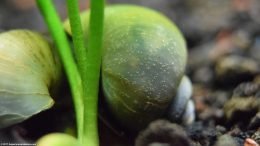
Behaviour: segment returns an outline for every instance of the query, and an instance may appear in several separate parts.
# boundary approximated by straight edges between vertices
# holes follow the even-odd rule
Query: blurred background
[[[232,96],[233,90],[237,87],[235,92],[242,93],[246,92],[251,86],[258,85],[256,89],[255,95],[251,95],[255,98],[253,101],[259,101],[260,67],[260,0],[107,0],[107,4],[127,3],[145,6],[156,10],[162,13],[176,23],[183,33],[186,39],[189,52],[188,63],[186,72],[193,82],[193,98],[195,103],[196,115],[196,120],[204,123],[209,123],[213,128],[217,125],[224,125],[227,127],[231,125],[241,125],[237,124],[244,120],[246,121],[243,126],[250,126],[251,119],[257,118],[257,112],[259,120],[260,111],[255,111],[254,107],[249,107],[244,111],[239,108],[239,97],[245,95],[239,95],[235,102],[230,104],[235,105],[230,109],[225,109],[224,106],[229,104],[229,100]],[[42,32],[47,32],[45,24],[35,4],[35,0],[0,0],[0,31],[21,28],[31,29]],[[58,11],[62,19],[65,19],[67,16],[65,0],[54,0]],[[89,4],[87,0],[80,0],[80,9],[84,10],[88,8]],[[226,112],[238,113],[228,119],[223,120]],[[252,114],[246,119],[239,115],[249,115],[248,112]],[[249,83],[245,86],[240,85],[245,82]],[[227,120],[230,125],[225,125]],[[205,142],[210,140],[205,137]],[[207,128],[201,126],[202,130]],[[259,103],[256,108],[260,107]]]
[[[188,45],[192,47],[198,43],[211,37],[214,37],[217,33],[229,30],[230,31],[242,27],[257,27],[253,25],[259,25],[260,21],[260,11],[260,0],[217,0],[219,1],[211,0],[138,0],[107,0],[107,4],[125,3],[141,5],[152,8],[159,11],[167,16],[177,24],[185,35],[188,41]],[[17,28],[27,28],[42,31],[46,31],[46,27],[35,4],[35,0],[0,0],[0,29],[5,30]],[[63,0],[54,0],[60,15],[63,20],[67,17],[65,1]],[[87,0],[80,0],[80,6],[81,10],[87,9],[89,5]]]

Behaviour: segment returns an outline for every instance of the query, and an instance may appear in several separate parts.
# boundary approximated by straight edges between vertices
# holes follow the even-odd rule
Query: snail
[[[132,5],[115,5],[105,7],[104,31],[103,40],[101,73],[102,81],[101,85],[109,111],[112,115],[120,124],[124,128],[131,131],[137,131],[145,127],[152,121],[162,117],[167,113],[166,111],[175,95],[181,80],[184,74],[186,64],[187,56],[186,44],[182,35],[178,28],[167,18],[159,13],[150,9]],[[88,32],[89,10],[81,15],[83,30],[87,35]],[[64,29],[71,35],[69,20],[64,22]],[[186,104],[190,97],[179,99],[184,103],[183,107],[191,104]],[[189,113],[192,108],[186,111]]]
[[[26,30],[11,30],[0,34],[0,102],[0,128],[2,128],[21,122],[30,117],[52,106],[53,104],[53,100],[50,96],[50,92],[55,89],[55,87],[58,83],[61,73],[61,66],[53,50],[47,40],[38,33],[32,31]]]

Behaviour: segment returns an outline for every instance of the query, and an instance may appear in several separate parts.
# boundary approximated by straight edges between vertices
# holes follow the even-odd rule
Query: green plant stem
[[[64,66],[65,70],[70,86],[72,94],[75,107],[76,117],[77,122],[78,134],[79,139],[81,139],[81,137],[83,130],[83,113],[84,109],[83,102],[82,96],[83,98],[83,88],[81,78],[79,73],[74,59],[73,58],[71,50],[64,31],[62,25],[62,24],[51,0],[37,0],[38,7],[39,7],[42,14],[47,24],[48,28],[57,47],[62,63]]]
[[[82,79],[83,87],[83,97],[86,97],[84,90],[86,88],[84,85],[84,79],[82,78],[87,72],[85,65],[87,60],[86,61],[87,54],[87,50],[85,46],[84,45],[84,40],[82,27],[80,18],[80,14],[78,6],[78,0],[68,0],[66,1],[70,24],[72,33],[72,37],[74,48],[74,50],[78,66],[79,71]],[[83,128],[81,132],[79,134],[81,135],[82,139],[79,140],[83,140],[83,136],[84,138],[89,138],[85,136],[84,136],[84,132],[83,129],[85,128],[81,127]],[[83,141],[80,141],[80,143],[84,144]],[[83,119],[83,125],[84,123],[84,117]],[[84,116],[84,115],[85,114],[81,115]]]
[[[79,12],[76,0],[67,0],[67,2],[72,31],[74,45],[76,49],[75,51],[79,67],[79,73],[71,52],[64,32],[61,23],[53,5],[50,0],[37,0],[37,2],[55,42],[57,44],[61,58],[65,68],[66,73],[68,77],[72,92],[74,101],[77,119],[78,129],[78,134],[81,145],[97,146],[99,145],[97,120],[98,116],[98,97],[99,81],[101,61],[101,54],[102,42],[103,28],[104,6],[104,0],[91,0],[90,25],[89,23],[90,28],[88,28],[89,32],[88,51],[84,46],[82,28],[79,16]],[[83,91],[82,89],[81,80],[83,85]],[[84,102],[84,107],[82,101]],[[82,99],[82,95],[84,98]]]
[[[88,49],[87,51],[84,45],[84,37],[81,24],[79,10],[77,0],[67,0],[67,4],[72,34],[73,43],[74,43],[76,57],[78,61],[79,69],[83,80],[84,102],[84,134],[83,144],[87,144],[93,146],[99,146],[97,121],[98,115],[98,99],[99,79],[101,59],[102,36],[103,22],[103,16],[104,2],[100,1],[91,1],[91,9],[90,28],[87,29],[90,31],[88,38],[89,38],[88,45]]]
[[[99,145],[98,136],[98,129],[97,125],[98,121],[97,122],[98,116],[98,99],[99,79],[100,75],[101,57],[101,53],[103,33],[104,6],[104,0],[91,0],[90,7],[91,7],[90,14],[90,22],[88,30],[89,30],[88,42],[86,64],[85,65],[87,71],[86,75],[83,75],[82,78],[83,78],[84,92],[86,96],[84,99],[85,108],[84,109],[84,134],[85,138],[83,139],[83,143],[91,143],[90,146],[97,146]]]
[[[80,18],[80,14],[78,4],[78,0],[67,0],[67,6],[71,29],[72,33],[72,37],[74,48],[75,54],[77,61],[79,70],[82,76],[86,74],[85,63],[86,65],[86,59],[87,49],[84,44],[84,38],[83,31]]]

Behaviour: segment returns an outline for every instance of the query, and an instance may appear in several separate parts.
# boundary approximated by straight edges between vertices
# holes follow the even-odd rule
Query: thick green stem
[[[73,43],[75,49],[74,49],[78,65],[81,75],[82,77],[85,73],[86,75],[86,69],[85,69],[87,49],[84,44],[84,38],[83,31],[80,18],[80,14],[78,4],[78,0],[67,0],[67,6],[71,29],[72,33],[72,37]]]
[[[98,133],[98,127],[97,123],[98,113],[98,97],[99,81],[101,61],[101,54],[102,42],[103,28],[104,6],[104,0],[91,0],[90,26],[89,31],[87,51],[84,45],[84,37],[82,31],[77,0],[67,0],[68,10],[69,11],[70,23],[72,30],[72,36],[75,49],[75,52],[78,64],[78,69],[77,67],[70,50],[69,45],[64,32],[62,28],[62,25],[51,1],[52,0],[37,0],[40,9],[48,25],[48,27],[57,46],[68,77],[72,92],[74,101],[77,119],[78,129],[78,133],[79,139],[81,146],[99,146]],[[84,109],[83,106],[83,101],[84,103]],[[81,84],[82,81],[83,87]]]
[[[101,58],[102,35],[103,23],[103,17],[104,1],[91,1],[91,9],[90,28],[88,28],[89,32],[88,49],[87,51],[84,45],[84,37],[81,24],[79,12],[78,4],[76,0],[67,0],[67,4],[70,22],[72,34],[72,37],[75,49],[75,52],[79,67],[83,83],[84,99],[84,135],[83,144],[87,144],[93,146],[99,146],[98,133],[97,117],[98,113],[97,108],[98,102],[98,92],[99,86],[98,88],[100,70]]]
[[[70,23],[71,27],[73,44],[74,46],[74,50],[78,66],[79,71],[82,79],[83,87],[83,98],[86,97],[84,90],[86,88],[84,85],[84,79],[82,78],[87,72],[85,65],[86,65],[87,50],[85,46],[84,45],[84,40],[82,27],[80,18],[80,14],[78,6],[78,0],[67,0],[67,6]],[[86,138],[86,136],[84,136],[84,131],[81,131],[80,134],[82,138],[82,139],[79,140],[83,140],[83,137]],[[83,141],[80,141],[80,143],[83,143]],[[83,123],[84,125],[84,120]],[[82,116],[84,116],[83,114]]]
[[[84,133],[85,137],[84,139],[86,142],[83,143],[88,143],[90,139],[93,143],[89,145],[93,146],[98,146],[98,129],[97,125],[98,113],[98,97],[99,81],[101,61],[101,53],[103,33],[104,6],[104,0],[91,0],[90,22],[88,30],[89,30],[88,42],[88,46],[86,66],[85,66],[87,71],[85,75],[82,76],[83,79],[84,91],[86,98],[84,98],[85,109],[84,110]]]
[[[81,137],[83,130],[83,113],[84,109],[83,102],[82,96],[83,98],[83,88],[81,78],[79,73],[74,59],[73,58],[71,50],[64,31],[62,25],[62,24],[51,0],[37,0],[37,3],[46,22],[49,30],[56,45],[62,62],[69,82],[75,106],[75,108],[78,132],[79,139],[81,139]]]

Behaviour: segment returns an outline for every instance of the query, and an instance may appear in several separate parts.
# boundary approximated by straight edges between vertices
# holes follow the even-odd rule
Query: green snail
[[[153,10],[137,6],[129,5],[114,5],[105,8],[104,29],[102,55],[102,65],[101,69],[102,87],[103,93],[110,112],[117,121],[125,128],[132,131],[139,130],[145,127],[150,122],[165,115],[168,108],[177,92],[178,86],[184,74],[186,64],[187,56],[186,44],[182,35],[178,28],[168,18]],[[88,34],[89,10],[81,14],[82,25],[84,33]],[[69,19],[64,24],[66,31],[71,34]],[[189,97],[182,99],[185,107]]]
[[[61,74],[61,66],[52,48],[46,39],[39,34],[35,32],[27,30],[11,30],[0,34],[0,104],[0,128],[4,128],[13,124],[21,122],[30,117],[52,106],[53,104],[53,100],[50,96],[50,91],[55,88],[56,84],[57,84]]]

